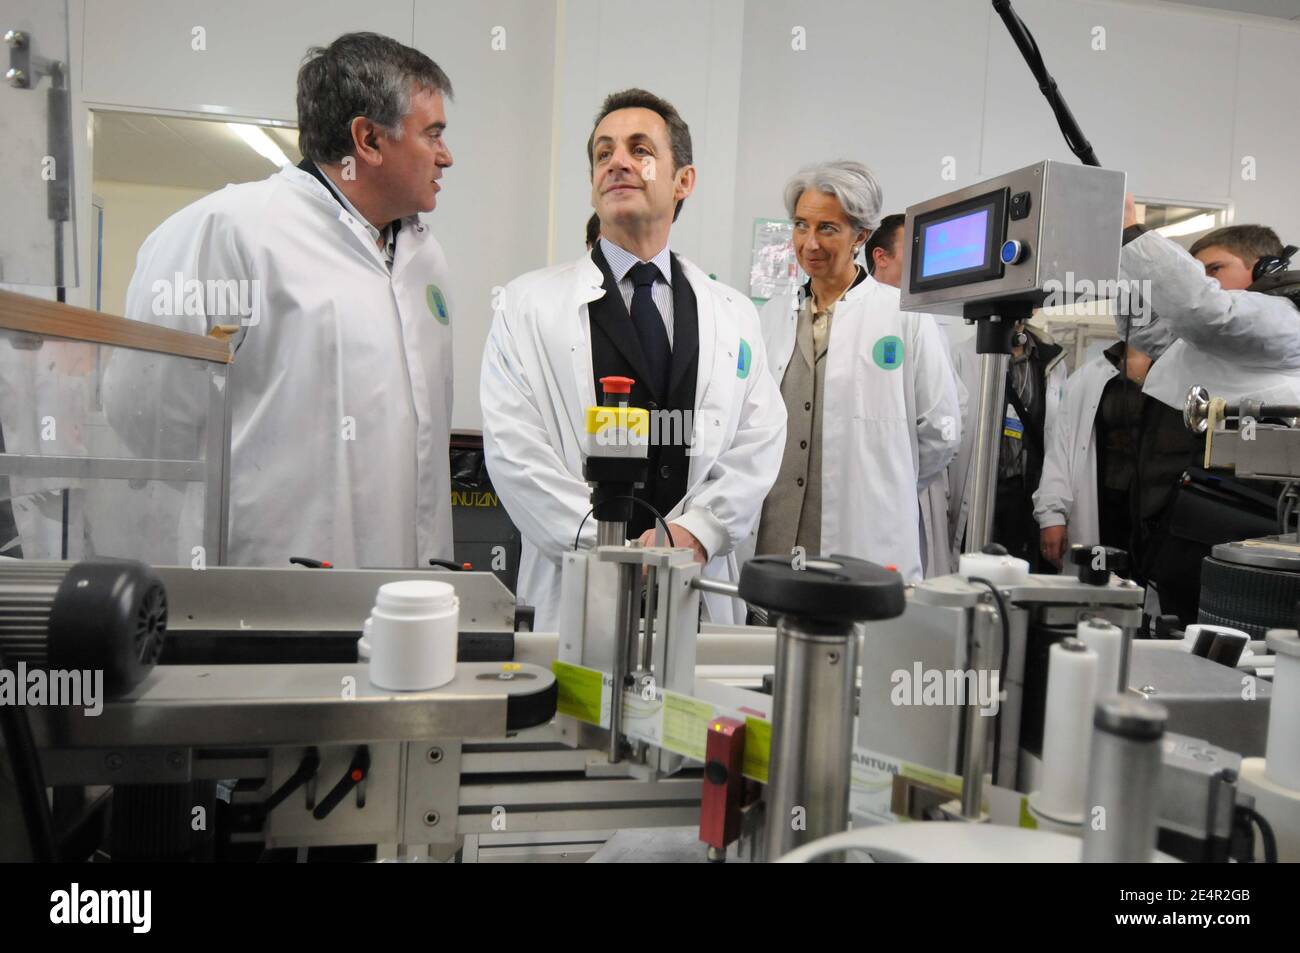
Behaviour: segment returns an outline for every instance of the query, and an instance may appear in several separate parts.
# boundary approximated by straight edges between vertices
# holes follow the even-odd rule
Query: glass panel
[[[204,562],[215,564],[220,560],[204,530],[207,526],[209,414],[221,413],[213,397],[224,391],[225,365],[122,348],[38,336],[0,329],[0,496],[0,555],[50,559],[76,559],[99,555],[130,557],[163,564],[192,563],[197,546],[204,546]],[[212,493],[221,494],[219,480],[212,480]]]

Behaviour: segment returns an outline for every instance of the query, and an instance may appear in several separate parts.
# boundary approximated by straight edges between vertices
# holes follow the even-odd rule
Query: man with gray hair
[[[807,166],[790,179],[784,190],[785,207],[792,221],[795,256],[809,280],[798,292],[769,299],[760,314],[769,369],[783,396],[788,419],[782,467],[763,507],[754,545],[757,553],[801,556],[840,553],[895,567],[910,583],[923,577],[918,492],[940,476],[959,445],[961,432],[958,388],[943,336],[931,316],[901,311],[899,290],[877,281],[855,259],[880,222],[882,191],[872,172],[859,162],[836,161]]]
[[[452,391],[451,310],[446,259],[420,214],[433,211],[451,155],[443,138],[450,79],[426,54],[374,33],[352,33],[309,52],[298,73],[299,142],[305,160],[258,182],[230,186],[181,210],[152,233],[141,249],[125,307],[130,318],[205,335],[223,325],[235,351],[229,394],[232,418],[228,562],[241,565],[284,565],[295,555],[349,567],[412,567],[452,555],[448,446]],[[133,448],[156,457],[191,457],[204,439],[199,426],[207,406],[207,384],[193,373],[143,358],[116,359],[106,387],[111,419]],[[179,310],[171,305],[183,295],[174,287],[241,289],[237,316],[200,293]],[[190,563],[198,529],[181,516],[180,558]],[[158,403],[141,411],[137,400],[113,399],[114,393],[158,395]]]

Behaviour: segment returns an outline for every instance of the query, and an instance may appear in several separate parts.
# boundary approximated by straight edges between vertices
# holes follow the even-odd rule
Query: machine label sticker
[[[767,784],[770,757],[771,723],[710,702],[656,688],[651,699],[634,689],[625,690],[623,700],[623,734],[631,739],[642,741],[697,761],[705,761],[709,724],[720,715],[745,721],[746,730],[742,772],[744,776]],[[557,660],[551,664],[558,688],[557,713],[607,729],[611,723],[612,677],[600,671]]]
[[[450,316],[446,300],[438,285],[430,283],[426,289],[426,300],[431,313],[438,322],[444,325],[448,325]]]
[[[744,721],[745,727],[745,740],[742,761],[742,774],[764,784],[768,783],[772,724],[768,720],[752,717],[746,717]]]
[[[884,370],[893,370],[901,367],[904,359],[904,342],[897,336],[890,335],[879,338],[873,346],[872,357],[877,366]]]
[[[710,703],[664,691],[664,715],[663,746],[700,762],[705,759],[708,725],[714,716],[714,708]]]
[[[557,660],[552,663],[552,670],[556,678],[558,689],[557,712],[587,723],[603,727],[609,727],[611,704],[611,678],[598,671]]]
[[[739,346],[739,353],[737,369],[737,377],[742,380],[748,378],[752,364],[752,350],[751,346],[747,340],[741,338]]]

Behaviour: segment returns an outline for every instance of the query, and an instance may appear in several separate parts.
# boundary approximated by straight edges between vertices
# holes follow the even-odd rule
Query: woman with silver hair
[[[785,185],[785,207],[794,224],[793,250],[809,281],[796,293],[771,298],[760,312],[769,369],[779,384],[788,414],[786,445],[778,478],[765,502],[754,540],[757,554],[813,555],[835,553],[859,557],[896,568],[909,582],[922,578],[918,490],[941,474],[960,444],[959,394],[942,333],[931,316],[901,312],[899,290],[878,282],[854,259],[880,220],[882,188],[866,166],[847,160],[806,166]]]

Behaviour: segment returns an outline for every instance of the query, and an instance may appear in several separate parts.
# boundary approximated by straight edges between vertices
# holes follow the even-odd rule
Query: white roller
[[[1123,641],[1123,633],[1120,628],[1101,619],[1082,619],[1077,625],[1076,634],[1078,639],[1098,655],[1098,672],[1095,698],[1099,700],[1103,697],[1121,690],[1118,683],[1122,657]]]
[[[1076,639],[1066,639],[1050,648],[1043,746],[1043,769],[1040,787],[1031,800],[1034,810],[1064,824],[1077,824],[1083,821],[1090,744],[1098,674],[1098,655]]]
[[[1024,560],[1005,555],[998,555],[982,553],[970,553],[960,555],[958,574],[968,578],[972,576],[984,578],[998,586],[1022,583],[1029,577],[1029,564]]]

